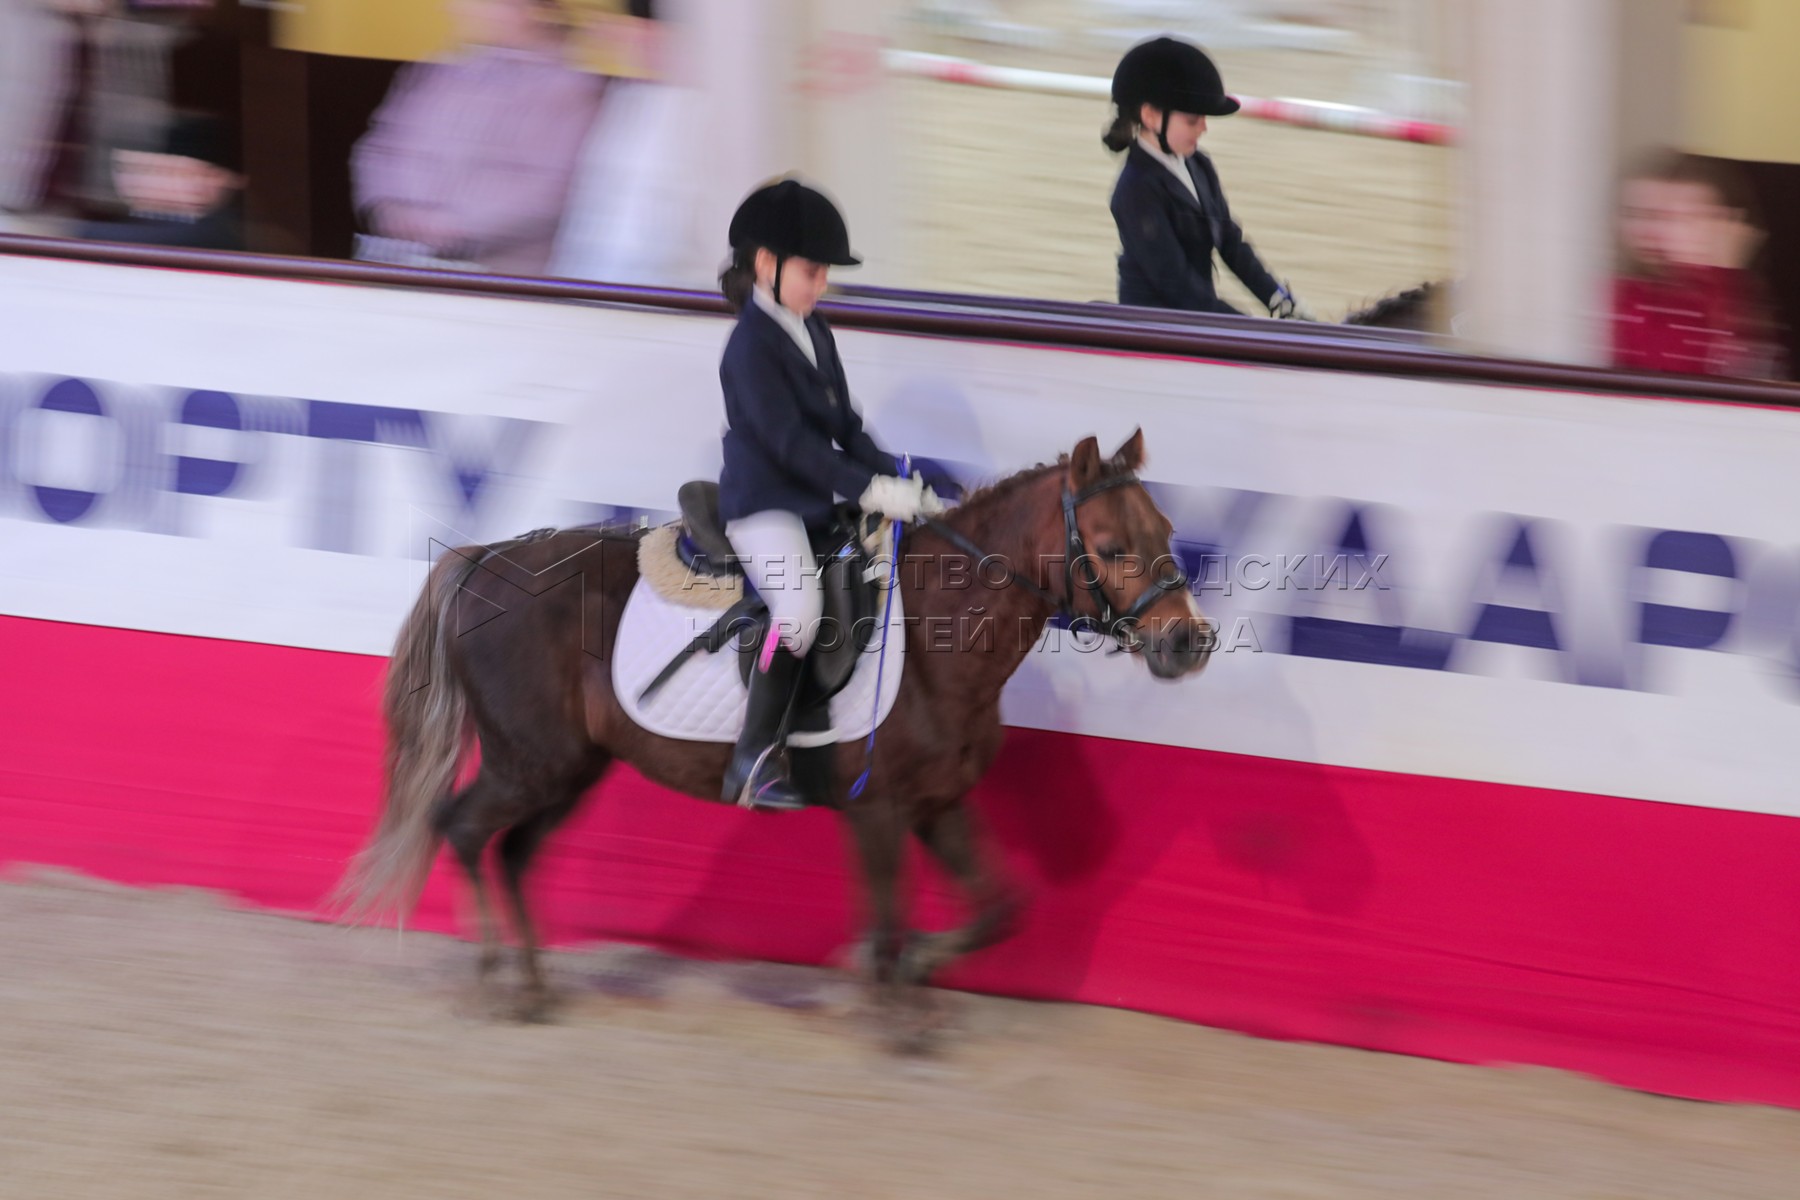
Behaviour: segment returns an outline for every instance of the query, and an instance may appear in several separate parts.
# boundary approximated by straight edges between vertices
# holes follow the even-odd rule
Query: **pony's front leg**
[[[929,854],[938,862],[962,890],[975,911],[970,922],[962,927],[916,937],[903,948],[899,980],[906,985],[924,986],[934,974],[959,957],[1005,939],[1012,934],[1021,905],[1015,893],[1006,886],[983,852],[971,813],[961,800],[916,821],[913,830]]]
[[[877,1000],[886,1008],[898,999],[901,985],[899,965],[906,938],[899,889],[906,826],[893,804],[885,798],[864,798],[844,811],[861,870],[864,893],[868,905],[867,972]]]

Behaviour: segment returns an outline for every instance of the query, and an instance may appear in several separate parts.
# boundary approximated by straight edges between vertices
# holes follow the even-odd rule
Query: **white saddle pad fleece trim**
[[[614,646],[612,684],[625,713],[642,728],[665,737],[698,742],[735,743],[745,720],[747,692],[740,677],[737,648],[731,644],[714,655],[696,651],[648,701],[639,701],[639,694],[657,677],[679,650],[712,626],[721,616],[719,609],[675,604],[641,578],[628,600]],[[902,599],[897,589],[888,608],[886,667],[881,674],[879,708],[876,693],[882,634],[878,631],[859,661],[848,684],[829,702],[830,730],[790,734],[790,746],[809,747],[863,739],[886,718],[895,703],[903,673],[905,634]]]

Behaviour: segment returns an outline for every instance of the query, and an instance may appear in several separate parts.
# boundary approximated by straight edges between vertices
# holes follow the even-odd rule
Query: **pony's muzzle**
[[[1218,642],[1216,627],[1203,617],[1185,617],[1153,623],[1145,639],[1144,657],[1153,676],[1162,679],[1175,679],[1202,670]]]

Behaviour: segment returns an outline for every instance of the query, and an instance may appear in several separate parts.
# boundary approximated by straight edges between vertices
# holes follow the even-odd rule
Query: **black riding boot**
[[[784,648],[776,647],[764,672],[759,664],[750,674],[746,722],[724,776],[723,800],[767,809],[794,810],[806,808],[806,799],[789,778],[781,757],[789,715],[798,691],[804,661]]]

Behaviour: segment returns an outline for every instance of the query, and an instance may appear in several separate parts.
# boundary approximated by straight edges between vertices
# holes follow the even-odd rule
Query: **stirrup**
[[[770,811],[799,811],[809,806],[803,798],[791,803],[784,800],[772,802],[762,796],[761,790],[753,791],[754,786],[771,758],[781,747],[772,744],[764,749],[756,758],[747,772],[735,802],[738,807],[751,810],[759,808]],[[797,796],[801,795],[790,778],[785,780],[789,789]]]

